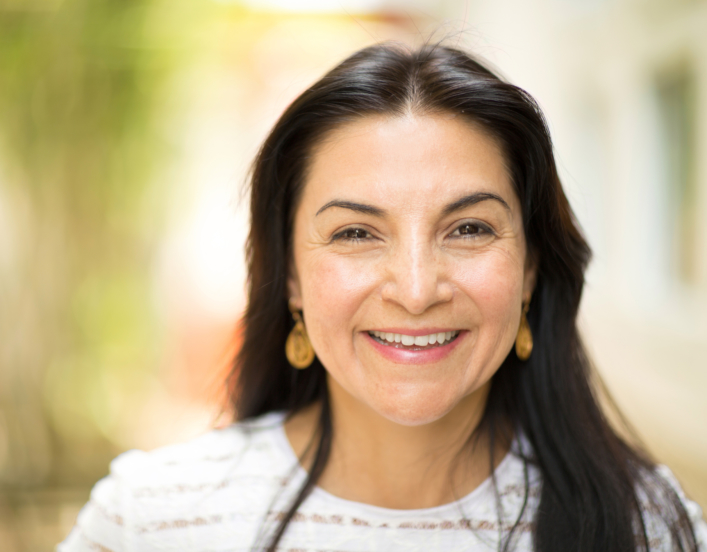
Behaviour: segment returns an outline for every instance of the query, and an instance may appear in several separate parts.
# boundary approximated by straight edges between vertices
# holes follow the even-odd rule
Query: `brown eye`
[[[338,240],[351,241],[359,241],[367,239],[370,237],[370,233],[364,229],[360,228],[349,228],[336,235],[334,239]]]
[[[474,239],[483,237],[494,234],[493,233],[490,228],[485,225],[477,223],[463,223],[452,233],[452,237]]]
[[[458,228],[460,235],[472,235],[480,233],[481,230],[479,226],[474,224],[466,224]]]

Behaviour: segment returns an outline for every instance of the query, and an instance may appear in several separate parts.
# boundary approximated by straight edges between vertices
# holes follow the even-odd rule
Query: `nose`
[[[412,240],[397,248],[387,261],[387,277],[382,289],[382,300],[395,302],[403,307],[411,314],[421,314],[434,305],[450,301],[453,295],[453,287],[446,277],[444,267],[439,253],[433,244],[425,243],[425,240]]]

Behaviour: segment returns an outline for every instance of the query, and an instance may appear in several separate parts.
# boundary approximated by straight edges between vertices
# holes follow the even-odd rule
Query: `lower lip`
[[[364,337],[373,347],[377,351],[386,358],[394,362],[402,364],[429,364],[437,362],[447,357],[466,336],[469,332],[461,330],[457,337],[447,344],[427,349],[415,350],[399,348],[392,345],[388,346],[381,343],[375,339],[367,332],[362,332]]]

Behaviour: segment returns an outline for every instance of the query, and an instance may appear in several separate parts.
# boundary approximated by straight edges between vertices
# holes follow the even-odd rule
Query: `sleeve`
[[[122,474],[124,466],[143,453],[136,451],[131,451],[120,456],[111,463],[111,473],[95,485],[91,492],[89,501],[80,512],[74,527],[66,539],[56,547],[56,552],[86,552],[90,551],[113,552],[124,552],[135,549],[126,541],[129,537],[127,527],[132,516],[132,503],[131,494]]]
[[[686,509],[694,528],[698,549],[699,552],[707,552],[707,524],[703,516],[702,510],[698,504],[686,498],[683,502],[684,502]]]
[[[698,552],[707,552],[707,524],[704,519],[701,507],[695,502],[686,497],[684,492],[671,470],[667,466],[661,465],[657,469],[658,474],[666,480],[675,491],[683,505],[691,523],[693,528],[696,540],[697,548]]]

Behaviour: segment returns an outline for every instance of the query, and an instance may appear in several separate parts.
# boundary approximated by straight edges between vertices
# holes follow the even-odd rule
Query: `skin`
[[[475,489],[490,473],[488,444],[483,434],[473,449],[462,447],[479,422],[485,406],[491,378],[510,351],[516,337],[523,303],[531,298],[536,271],[527,254],[521,208],[497,142],[468,121],[450,114],[409,114],[398,117],[369,116],[334,130],[315,151],[294,221],[293,258],[288,286],[292,304],[301,309],[311,343],[328,374],[334,429],[333,453],[318,485],[336,496],[383,507],[402,509],[432,507],[452,501]],[[391,351],[373,340],[368,332],[394,329],[416,335],[438,331],[460,331],[455,341],[435,352]],[[318,405],[290,418],[284,428],[292,446],[307,468],[306,448],[316,430]],[[494,454],[498,462],[508,449],[501,444]]]

